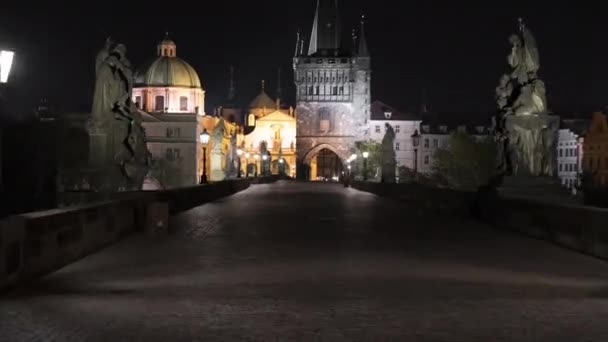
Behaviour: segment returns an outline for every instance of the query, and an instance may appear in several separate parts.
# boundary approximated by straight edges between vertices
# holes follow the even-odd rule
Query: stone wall
[[[217,199],[236,193],[249,187],[250,181],[243,179],[221,182],[203,186],[155,192],[139,192],[126,194],[121,198],[79,206],[29,213],[10,217],[0,221],[0,290],[52,272],[99,250],[138,230],[154,231],[160,229],[167,230],[168,215],[178,213]]]
[[[525,199],[502,198],[492,191],[473,193],[462,192],[446,189],[440,189],[423,186],[416,184],[386,184],[363,182],[353,182],[352,186],[356,189],[407,202],[441,214],[456,215],[480,220],[497,227],[518,232],[534,238],[543,239],[574,250],[608,260],[608,209],[594,207],[549,203]]]

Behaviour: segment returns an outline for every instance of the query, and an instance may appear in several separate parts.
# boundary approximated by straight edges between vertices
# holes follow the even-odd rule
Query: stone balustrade
[[[453,190],[433,188],[416,184],[385,184],[355,181],[351,186],[356,189],[408,202],[442,214],[449,214],[478,219],[497,227],[515,231],[534,238],[543,239],[574,250],[608,260],[608,209],[571,204],[550,203],[529,199],[502,198],[495,192],[461,192]]]
[[[202,186],[161,191],[128,193],[119,198],[76,206],[18,215],[0,220],[0,290],[52,272],[118,241],[124,237],[136,231],[158,232],[167,230],[169,215],[178,213],[249,188],[250,181],[245,179],[220,182]]]

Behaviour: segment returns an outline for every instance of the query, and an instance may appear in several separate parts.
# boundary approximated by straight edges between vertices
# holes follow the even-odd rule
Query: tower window
[[[163,111],[165,107],[164,98],[163,96],[156,96],[155,99],[155,111],[160,112],[162,112]]]
[[[400,150],[400,144],[398,141],[395,145],[395,150],[398,151]]]
[[[338,94],[338,90],[337,86],[333,86],[332,89],[332,95],[336,95]]]
[[[338,94],[340,95],[344,95],[344,87],[342,86],[341,85],[338,89]]]
[[[309,86],[308,89],[308,95],[313,95],[313,86]]]
[[[328,108],[322,108],[319,113],[319,131],[323,133],[328,133],[331,129],[331,114]]]
[[[188,97],[184,96],[181,96],[180,99],[180,110],[183,111],[187,111],[188,109]]]
[[[319,95],[319,86],[315,86],[314,95]]]
[[[379,125],[376,125],[375,128],[375,133],[381,133],[381,130]]]
[[[395,126],[395,131],[396,133],[400,133],[400,126],[398,125]]]
[[[248,117],[248,126],[250,127],[254,127],[255,125],[255,116],[254,114],[250,114]]]

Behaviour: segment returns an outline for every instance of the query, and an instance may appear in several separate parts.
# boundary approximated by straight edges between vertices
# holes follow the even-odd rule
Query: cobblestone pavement
[[[417,211],[400,203],[336,185],[280,182],[272,185],[258,185],[226,199],[199,207],[173,219],[174,235],[158,237],[134,236],[24,288],[0,297],[0,341],[416,341],[608,341],[608,263],[477,223]]]

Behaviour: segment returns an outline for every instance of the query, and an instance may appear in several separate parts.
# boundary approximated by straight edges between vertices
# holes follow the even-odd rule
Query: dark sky
[[[541,75],[546,81],[550,108],[557,112],[586,111],[604,107],[608,101],[608,56],[606,46],[607,22],[602,8],[589,2],[571,2],[567,5],[551,1],[548,7],[544,1],[464,3],[460,1],[441,2],[435,1],[342,0],[342,16],[346,36],[363,11],[367,17],[367,37],[373,60],[373,98],[405,110],[420,107],[421,88],[426,88],[432,110],[443,112],[477,112],[493,110],[494,87],[506,66],[506,56],[509,51],[508,37],[515,30],[518,16],[522,16],[538,40],[541,54]],[[207,93],[208,112],[226,96],[228,66],[234,64],[237,69],[237,93],[245,104],[258,92],[260,79],[265,79],[271,94],[276,87],[277,67],[283,68],[283,81],[289,94],[288,100],[293,100],[291,61],[298,27],[309,36],[314,12],[314,0],[276,0],[242,1],[235,0],[219,2],[197,1],[200,11],[182,2],[165,2],[163,6],[154,8],[153,2],[131,2],[127,5],[112,4],[69,7],[21,10],[0,8],[0,44],[16,48],[17,58],[10,85],[3,93],[20,116],[34,107],[40,97],[47,97],[51,103],[64,110],[86,110],[91,102],[94,57],[108,34],[127,44],[131,61],[139,65],[155,55],[155,46],[167,28],[178,47],[178,55],[192,64],[199,74]]]

